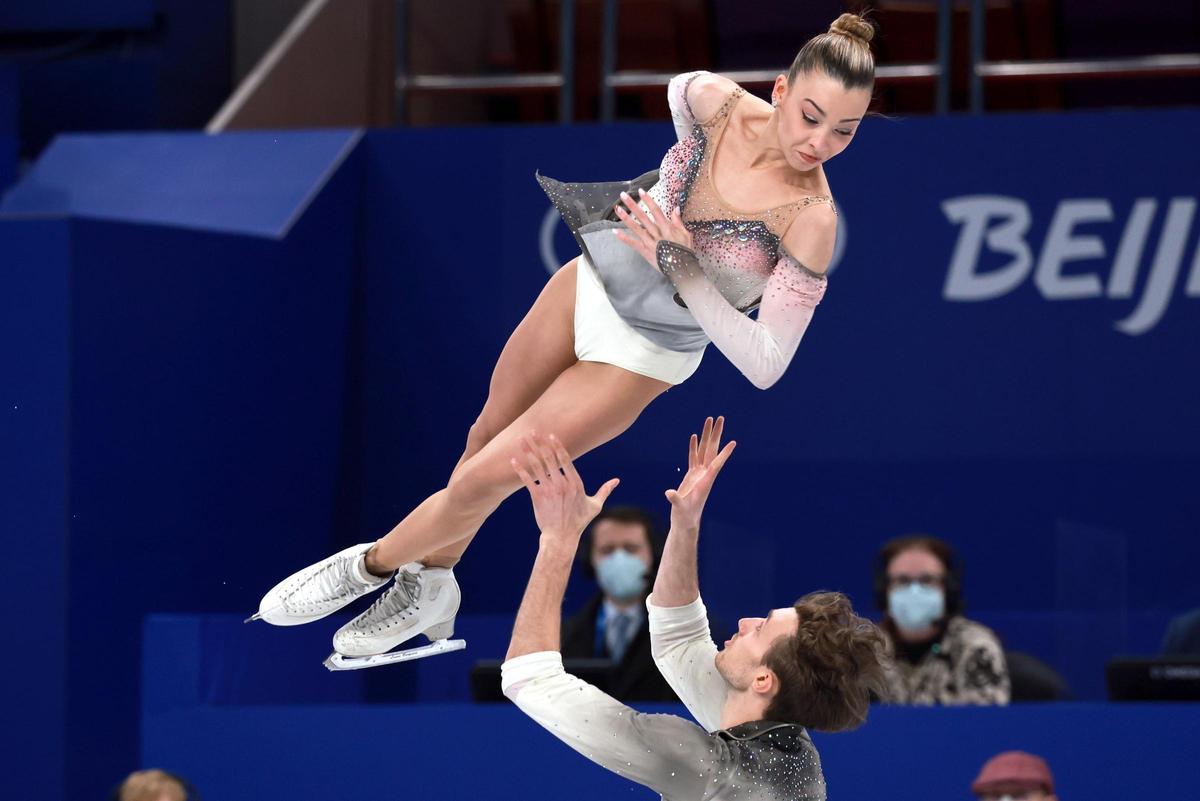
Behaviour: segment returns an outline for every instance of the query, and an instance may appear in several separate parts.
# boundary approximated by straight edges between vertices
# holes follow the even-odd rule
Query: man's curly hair
[[[799,599],[793,606],[799,618],[796,634],[779,638],[766,653],[763,661],[778,677],[781,686],[765,713],[765,718],[774,721],[796,723],[814,730],[832,732],[854,729],[865,721],[872,695],[882,699],[886,693],[886,677],[891,665],[891,645],[875,623],[855,614],[849,599],[839,592],[812,592]]]

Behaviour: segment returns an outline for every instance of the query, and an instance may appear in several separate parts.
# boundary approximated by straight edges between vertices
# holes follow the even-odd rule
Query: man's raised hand
[[[600,487],[594,495],[589,497],[565,447],[553,434],[544,437],[532,432],[521,439],[522,451],[519,457],[513,458],[509,461],[531,496],[536,521],[543,536],[559,539],[577,537],[602,509],[604,503],[620,481],[615,477]]]
[[[688,470],[677,490],[666,490],[666,497],[671,505],[671,529],[698,530],[702,512],[716,477],[736,446],[736,441],[731,441],[721,448],[720,443],[724,425],[724,417],[708,417],[705,422],[701,436],[691,435],[689,443]]]

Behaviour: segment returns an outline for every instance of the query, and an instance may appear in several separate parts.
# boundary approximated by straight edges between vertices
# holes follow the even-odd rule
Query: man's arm
[[[531,653],[561,650],[560,635],[561,607],[575,554],[555,540],[547,543],[543,537],[525,593],[517,615],[506,659],[510,659]]]
[[[691,603],[699,599],[698,572],[698,546],[699,526],[677,526],[672,513],[672,523],[670,527],[653,589],[655,605],[665,607],[680,607]]]
[[[736,446],[736,442],[731,441],[721,450],[720,444],[724,423],[724,417],[707,418],[699,440],[693,433],[689,443],[689,469],[677,490],[667,490],[666,496],[671,505],[671,525],[653,590],[654,604],[660,607],[676,607],[688,605],[699,598],[697,558],[697,550],[700,522],[704,506],[716,477]]]
[[[724,418],[707,418],[701,437],[692,436],[689,443],[689,469],[678,489],[666,492],[671,505],[671,525],[652,595],[647,600],[653,659],[660,672],[699,723],[711,732],[719,728],[722,710],[729,687],[714,665],[717,648],[711,637],[706,610],[699,596],[697,569],[697,546],[701,514],[715,478],[737,444],[732,442],[720,449]]]
[[[560,650],[561,605],[582,531],[599,512],[619,480],[614,478],[602,486],[593,497],[588,497],[562,443],[551,435],[548,442],[530,439],[523,443],[525,463],[514,458],[510,461],[534,499],[535,518],[541,532],[537,557],[516,620],[506,660],[533,653]]]
[[[518,708],[573,749],[610,770],[670,797],[689,798],[711,797],[731,771],[734,762],[725,742],[674,715],[643,715],[563,670],[559,646],[561,604],[579,536],[617,483],[615,479],[605,484],[593,498],[588,498],[561,442],[532,440],[515,468],[533,498],[535,514],[541,533],[538,555],[515,623],[507,658],[502,668],[502,689]]]

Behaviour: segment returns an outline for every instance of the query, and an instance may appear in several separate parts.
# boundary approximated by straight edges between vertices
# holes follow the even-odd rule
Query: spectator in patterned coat
[[[890,703],[922,705],[982,705],[1007,704],[1010,699],[1010,682],[1000,639],[988,628],[962,616],[961,570],[951,545],[939,539],[923,535],[902,537],[886,543],[878,555],[875,578],[876,603],[884,613],[881,627],[894,644],[895,668],[889,679]]]

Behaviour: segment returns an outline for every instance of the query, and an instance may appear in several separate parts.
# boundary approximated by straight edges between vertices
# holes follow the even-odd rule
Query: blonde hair
[[[131,773],[119,788],[118,801],[187,801],[187,793],[178,779],[162,770],[152,769]]]
[[[869,44],[876,30],[870,21],[857,14],[843,13],[832,23],[828,32],[813,37],[802,47],[792,64],[787,77],[790,86],[798,74],[819,70],[842,82],[847,89],[872,88],[874,83],[875,61]]]

